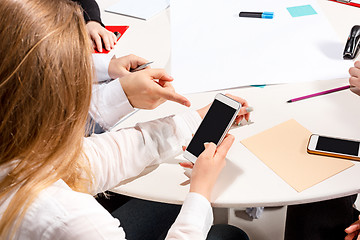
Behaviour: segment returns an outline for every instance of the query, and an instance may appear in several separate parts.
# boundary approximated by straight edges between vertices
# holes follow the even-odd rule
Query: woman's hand
[[[131,73],[130,70],[135,68],[148,62],[147,60],[132,54],[123,57],[117,58],[115,58],[115,57],[111,59],[108,70],[109,76],[113,79],[119,78]],[[147,67],[143,69],[148,69],[151,67],[147,66],[149,67]]]
[[[211,192],[220,173],[226,163],[225,158],[230,148],[234,141],[234,137],[232,135],[228,134],[224,139],[222,143],[218,147],[213,143],[205,143],[205,149],[200,155],[194,164],[193,169],[191,174],[190,187],[190,192],[194,192],[198,193],[202,195],[210,201]]]
[[[93,42],[94,46],[99,52],[103,52],[103,43],[105,48],[105,49],[109,51],[114,48],[114,46],[117,40],[115,35],[113,32],[109,31],[102,26],[101,25],[101,24],[95,21],[88,21],[86,25],[87,31],[89,35]]]
[[[354,64],[354,67],[351,67],[349,70],[350,75],[349,82],[351,86],[354,86],[360,89],[360,61],[356,61]]]
[[[345,232],[348,234],[345,238],[345,240],[353,240],[356,236],[357,238],[355,239],[360,240],[359,232],[360,230],[360,217],[359,215],[359,220],[353,223],[352,225],[345,229]]]
[[[147,109],[153,109],[155,108],[167,100],[170,100],[179,103],[188,107],[190,106],[190,101],[186,98],[180,94],[176,93],[174,88],[170,83],[174,79],[166,73],[164,69],[146,69],[144,70],[138,71],[127,75],[119,79],[121,85],[131,105],[136,108]]]
[[[222,143],[218,147],[213,143],[205,143],[205,149],[200,155],[194,165],[190,162],[181,162],[180,165],[186,168],[192,168],[190,183],[190,192],[196,192],[204,196],[210,201],[211,193],[217,179],[226,162],[225,158],[230,148],[234,141],[234,136],[227,134]],[[250,113],[253,109],[248,104],[246,100],[236,96],[228,94],[225,95],[241,103],[242,106],[235,120],[235,124],[239,125],[240,122],[244,117],[248,122]],[[198,110],[197,110],[202,119],[204,118],[211,104],[210,104]],[[184,152],[187,147],[183,147]]]
[[[250,112],[253,111],[253,108],[249,106],[246,100],[236,96],[229,94],[224,94],[227,96],[241,103],[242,106],[235,120],[235,124],[239,125],[242,119],[245,118],[247,122],[248,121],[249,121],[250,116]],[[197,110],[202,119],[204,117],[209,109],[209,108],[211,104],[210,104],[206,106],[198,110]]]

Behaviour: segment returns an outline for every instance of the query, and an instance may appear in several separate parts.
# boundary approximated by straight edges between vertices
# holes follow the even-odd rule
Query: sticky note
[[[299,17],[311,15],[317,14],[317,13],[313,8],[311,5],[304,5],[302,6],[288,7],[287,9],[293,18],[294,17]]]

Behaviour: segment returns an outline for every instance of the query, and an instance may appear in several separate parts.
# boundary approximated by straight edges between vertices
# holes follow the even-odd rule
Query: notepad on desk
[[[307,153],[307,145],[311,132],[305,128],[293,119],[291,119],[274,127],[241,141],[242,144],[246,147],[272,170],[297,191],[300,192],[354,165],[351,161],[329,157],[311,155]]]
[[[146,20],[147,20],[159,13],[168,7],[170,3],[170,0],[120,0],[119,2],[105,9],[106,12],[109,12],[123,15],[141,19]]]

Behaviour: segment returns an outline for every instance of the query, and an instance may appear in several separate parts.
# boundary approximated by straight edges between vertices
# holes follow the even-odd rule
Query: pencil
[[[287,103],[290,103],[305,99],[314,97],[331,93],[340,91],[345,90],[350,88],[350,85],[348,85],[346,86],[339,87],[337,88],[331,89],[324,91],[308,95],[292,99],[288,100]]]

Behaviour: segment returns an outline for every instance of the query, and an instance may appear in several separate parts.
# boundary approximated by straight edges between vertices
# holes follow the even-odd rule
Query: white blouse
[[[92,99],[89,112],[91,116],[103,129],[108,130],[118,122],[121,118],[130,113],[134,110],[122,88],[119,79],[112,80],[108,73],[108,69],[110,61],[113,55],[109,54],[92,54],[93,58],[95,70],[95,78],[93,86],[92,95]]]
[[[92,196],[98,193],[110,189],[116,186],[123,180],[137,175],[142,172],[144,168],[152,164],[158,164],[167,159],[172,158],[181,153],[181,146],[186,145],[202,119],[196,111],[190,111],[185,113],[148,122],[138,124],[134,127],[92,136],[84,139],[84,150],[90,162],[95,178],[93,187],[89,190],[91,194],[80,193],[72,190],[64,181],[60,180],[44,190],[40,194],[28,209],[16,235],[16,239],[28,240],[35,239],[39,240],[74,239],[94,240],[105,239],[126,239],[126,234],[120,226],[120,222],[111,216]],[[189,193],[176,220],[169,231],[166,239],[205,239],[213,221],[212,209],[208,200],[198,193]],[[0,215],[6,210],[7,202],[0,206]],[[3,169],[2,174],[6,174],[7,170]]]

